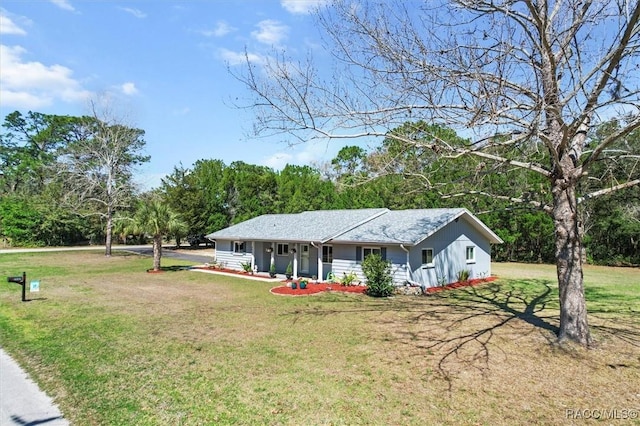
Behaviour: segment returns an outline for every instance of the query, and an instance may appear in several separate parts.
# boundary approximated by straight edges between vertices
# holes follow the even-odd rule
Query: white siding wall
[[[355,260],[361,256],[356,254],[363,246],[385,247],[386,251],[386,259],[392,263],[392,274],[395,285],[402,285],[406,280],[406,252],[402,250],[399,246],[389,246],[370,244],[361,246],[351,245],[333,245],[333,258],[332,271],[336,279],[339,280],[346,274],[353,272],[358,276],[358,280],[365,284],[366,278],[362,272],[361,261]]]
[[[238,270],[243,270],[241,263],[251,262],[252,257],[251,248],[251,242],[245,242],[245,254],[238,254],[233,252],[233,241],[225,240],[216,240],[216,261],[228,268]]]
[[[461,270],[466,269],[470,271],[470,278],[480,278],[490,276],[491,270],[490,243],[465,220],[461,219],[457,222],[450,223],[437,233],[413,248],[410,253],[411,275],[412,281],[424,284],[429,287],[456,282],[458,274]],[[432,248],[434,252],[434,267],[422,267],[422,248]],[[466,263],[466,249],[469,245],[475,247],[475,263]]]

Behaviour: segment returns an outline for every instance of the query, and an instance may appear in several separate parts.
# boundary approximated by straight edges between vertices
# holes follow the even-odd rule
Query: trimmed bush
[[[391,262],[382,259],[380,255],[376,254],[371,254],[366,257],[362,263],[362,270],[366,278],[367,288],[366,293],[373,297],[387,297],[393,294],[394,291],[393,280],[391,273]]]

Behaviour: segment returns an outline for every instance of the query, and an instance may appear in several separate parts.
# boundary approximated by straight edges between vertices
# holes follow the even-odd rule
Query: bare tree
[[[143,130],[125,125],[122,120],[116,119],[113,113],[107,108],[100,109],[93,101],[91,105],[92,115],[84,118],[82,124],[84,136],[68,146],[67,152],[60,160],[61,173],[64,177],[67,195],[65,199],[75,210],[84,214],[99,215],[105,222],[105,256],[111,255],[114,214],[119,210],[130,206],[135,189],[133,178],[135,167],[149,160],[150,157],[141,154],[145,144]]]
[[[621,182],[600,181],[603,186],[588,193],[578,194],[579,182],[589,179],[589,170],[597,160],[638,162],[638,152],[610,151],[612,143],[640,127],[639,77],[640,3],[635,0],[453,0],[377,2],[338,0],[316,15],[333,58],[334,76],[329,76],[315,65],[312,57],[300,62],[282,53],[254,64],[247,53],[247,67],[232,73],[248,87],[253,97],[243,106],[253,108],[256,114],[255,131],[261,135],[288,133],[303,141],[319,138],[375,138],[394,137],[406,144],[430,148],[441,157],[477,157],[497,174],[506,166],[540,174],[547,179],[551,202],[536,204],[552,216],[555,228],[555,251],[561,307],[559,341],[571,340],[587,346],[591,342],[583,287],[582,234],[578,211],[580,200],[640,183],[638,166]],[[414,119],[451,126],[474,141],[464,146],[454,146],[436,138],[426,141],[391,133],[392,129]],[[621,125],[604,139],[592,140],[588,133],[595,125],[616,117]],[[526,154],[538,150],[545,152],[543,163]],[[506,200],[530,202],[526,197],[502,194]]]

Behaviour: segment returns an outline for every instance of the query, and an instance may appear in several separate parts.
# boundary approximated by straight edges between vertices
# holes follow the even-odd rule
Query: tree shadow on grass
[[[155,271],[151,268],[146,270],[149,273],[157,273],[170,272],[174,272],[193,269],[192,268],[191,266],[178,265],[174,265],[176,266],[161,266],[160,270],[156,271]]]
[[[514,340],[530,335],[544,343],[556,346],[559,320],[557,286],[549,280],[504,280],[422,296],[401,296],[386,300],[372,301],[364,299],[338,299],[327,304],[331,309],[320,306],[312,310],[298,310],[292,313],[298,316],[313,315],[326,316],[328,320],[349,312],[361,312],[370,314],[376,331],[373,337],[401,348],[401,356],[436,357],[437,370],[448,383],[451,391],[452,379],[460,369],[475,368],[482,374],[489,369],[491,357],[496,351],[504,353],[505,341]],[[593,329],[620,339],[634,346],[640,346],[640,332],[637,321],[630,319],[631,323],[610,321],[605,324],[592,324]],[[334,306],[344,300],[344,309]]]
[[[496,336],[501,333],[507,335],[538,332],[548,344],[555,341],[559,330],[557,324],[557,314],[547,306],[554,301],[552,288],[549,281],[537,280],[524,285],[515,282],[499,283],[491,283],[477,287],[468,287],[457,291],[438,293],[437,298],[426,306],[425,312],[410,316],[405,318],[405,330],[396,332],[397,343],[408,345],[413,352],[425,354],[434,354],[437,358],[437,369],[444,379],[452,386],[451,380],[457,369],[472,367],[482,373],[489,369],[492,350],[500,350],[500,343],[493,344]],[[532,327],[523,327],[516,325],[519,319]]]

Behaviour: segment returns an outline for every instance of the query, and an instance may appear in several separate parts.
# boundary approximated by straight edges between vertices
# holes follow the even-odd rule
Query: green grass
[[[466,424],[563,423],[566,408],[612,407],[623,409],[639,405],[628,385],[640,382],[640,337],[638,269],[588,268],[585,277],[592,326],[600,346],[595,350],[556,347],[552,335],[557,323],[557,293],[552,266],[499,264],[493,269],[502,279],[476,287],[428,296],[381,299],[334,293],[294,298],[270,295],[271,284],[182,270],[149,275],[150,259],[124,254],[107,259],[99,253],[75,252],[0,255],[0,274],[7,276],[27,271],[27,280],[40,279],[42,292],[30,295],[32,302],[20,303],[20,287],[6,282],[0,286],[0,329],[3,345],[58,402],[66,417],[78,425],[320,424]],[[186,265],[163,257],[163,266]],[[587,368],[588,373],[575,382],[576,371]]]

